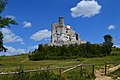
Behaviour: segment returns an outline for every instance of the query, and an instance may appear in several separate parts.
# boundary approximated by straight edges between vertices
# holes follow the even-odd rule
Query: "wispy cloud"
[[[30,38],[36,41],[39,41],[43,39],[51,37],[51,31],[48,31],[46,28],[45,30],[41,30],[33,34]]]
[[[38,49],[38,45],[37,45],[30,47],[29,50],[36,49]]]
[[[25,53],[27,52],[23,49],[19,49],[21,48],[17,49],[13,48],[15,47],[8,46],[4,46],[8,49],[7,52],[1,52],[0,56],[1,55],[7,55],[5,56],[15,55],[23,53]]]
[[[34,51],[36,49],[38,49],[38,45],[33,45],[35,46],[28,46],[27,51],[28,53]]]
[[[115,27],[114,25],[110,25],[109,27],[108,25],[108,30],[112,30],[116,28]]]
[[[22,38],[21,37],[16,35],[10,30],[6,28],[2,28],[1,30],[3,34],[4,37],[3,40],[5,43],[13,42],[17,42],[24,43]]]
[[[23,23],[23,27],[25,28],[32,27],[32,26],[31,22],[25,21]]]
[[[120,45],[113,45],[115,46],[119,48],[120,48]]]
[[[102,6],[98,4],[98,2],[94,0],[83,0],[79,2],[76,7],[74,7],[70,9],[71,13],[72,16],[75,17],[80,17],[81,16],[86,17],[90,17],[100,13]]]
[[[38,47],[38,45],[34,46],[30,48],[37,49]]]

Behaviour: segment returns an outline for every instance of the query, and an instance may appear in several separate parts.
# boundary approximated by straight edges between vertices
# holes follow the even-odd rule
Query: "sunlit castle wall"
[[[59,17],[59,23],[53,23],[52,26],[51,42],[51,44],[56,45],[64,45],[77,44],[75,43],[80,44],[81,42],[79,35],[80,34],[77,34],[73,29],[72,31],[72,27],[68,25],[65,25],[64,22],[64,18],[63,17]]]

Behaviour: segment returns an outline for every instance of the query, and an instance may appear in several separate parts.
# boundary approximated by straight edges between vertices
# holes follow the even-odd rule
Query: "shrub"
[[[105,56],[110,54],[111,50],[111,48],[107,46],[104,45],[104,46],[96,44],[92,44],[88,43],[87,44],[75,45],[77,44],[73,45],[66,46],[68,45],[58,46],[49,46],[39,45],[39,48],[32,52],[33,53],[28,56],[30,60],[35,60],[33,61],[40,60],[48,60],[48,59],[52,60],[67,59],[75,59],[81,57],[91,58],[94,57],[100,57]]]

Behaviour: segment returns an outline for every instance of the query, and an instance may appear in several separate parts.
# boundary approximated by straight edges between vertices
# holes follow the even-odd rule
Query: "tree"
[[[6,52],[7,49],[3,46],[3,35],[1,31],[0,32],[0,53],[2,51]]]
[[[15,20],[11,20],[13,19],[8,17],[3,17],[0,15],[0,23],[0,28],[5,28],[6,26],[10,27],[10,24],[17,25],[16,21]],[[0,0],[0,14],[6,9],[5,8],[8,3],[8,1],[6,0]],[[1,31],[0,32],[0,51],[5,51],[5,53],[7,49],[3,46],[3,35]]]
[[[111,47],[113,46],[113,39],[111,35],[105,35],[104,37],[105,43],[104,41],[105,45],[107,45]]]
[[[103,48],[105,55],[109,55],[112,50],[111,47],[112,49],[113,43],[113,39],[111,35],[105,35],[104,38]]]

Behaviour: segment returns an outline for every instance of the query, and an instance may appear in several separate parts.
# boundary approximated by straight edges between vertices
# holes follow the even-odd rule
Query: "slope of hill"
[[[1,56],[0,59],[0,72],[2,72],[15,71],[18,67],[22,65],[26,70],[33,69],[40,69],[41,67],[43,68],[48,67],[48,66],[53,68],[54,67],[60,67],[67,66],[71,66],[83,63],[84,64],[95,64],[95,67],[98,68],[101,66],[102,66],[106,63],[104,62],[116,61],[120,61],[120,51],[113,51],[111,55],[109,56],[98,58],[79,58],[75,59],[59,60],[44,60],[36,61],[32,61],[28,59],[28,54],[25,54],[13,56]]]

